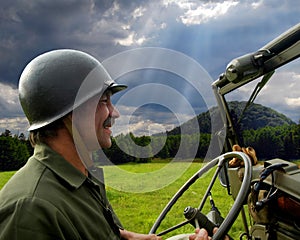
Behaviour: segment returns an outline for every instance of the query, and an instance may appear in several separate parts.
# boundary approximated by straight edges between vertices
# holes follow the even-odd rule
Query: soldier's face
[[[120,116],[119,112],[114,106],[111,101],[111,95],[112,95],[110,91],[106,91],[101,97],[95,97],[91,99],[86,103],[82,105],[76,115],[79,120],[79,130],[83,140],[85,143],[88,150],[93,151],[99,149],[99,147],[104,148],[109,148],[111,145],[111,133],[112,135],[111,127],[113,126],[114,120]]]
[[[111,128],[114,124],[114,120],[120,116],[119,112],[118,111],[114,106],[111,101],[111,92],[108,91],[103,94],[98,103],[95,115],[95,128],[98,141],[102,149],[103,148],[107,148],[111,146],[111,135],[112,133]]]

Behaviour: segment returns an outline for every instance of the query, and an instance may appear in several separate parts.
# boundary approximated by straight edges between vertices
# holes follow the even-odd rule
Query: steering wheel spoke
[[[252,168],[251,162],[248,156],[241,152],[230,152],[222,155],[212,160],[204,166],[189,179],[178,191],[171,199],[162,211],[155,222],[150,231],[150,233],[155,233],[166,216],[177,201],[189,188],[192,185],[207,172],[216,166],[216,170],[214,172],[210,182],[200,203],[198,208],[194,209],[198,215],[192,216],[194,217],[158,233],[159,237],[182,227],[191,222],[194,227],[198,227],[197,224],[193,224],[196,218],[205,216],[201,212],[205,204],[211,193],[213,187],[220,172],[224,167],[228,160],[234,157],[238,157],[244,161],[244,176],[241,185],[241,187],[230,210],[219,227],[218,226],[218,230],[212,237],[213,240],[218,239],[222,239],[227,233],[237,217],[242,207],[244,202],[247,197],[250,186],[252,174]],[[177,238],[175,236],[169,240],[182,239],[189,239],[184,237],[189,236],[184,234],[176,235],[183,238]],[[202,219],[203,220],[196,219],[199,223],[200,227],[206,227],[202,225],[207,221]],[[209,226],[211,233],[214,225]]]

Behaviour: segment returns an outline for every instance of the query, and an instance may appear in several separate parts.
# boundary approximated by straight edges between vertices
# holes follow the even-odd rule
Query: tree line
[[[102,164],[107,164],[108,162],[103,160],[107,158],[114,164],[121,164],[130,162],[141,163],[150,162],[153,158],[166,159],[171,159],[176,158],[180,159],[197,158],[203,159],[206,155],[211,141],[211,134],[207,133],[182,135],[178,134],[177,135],[155,136],[135,136],[131,133],[126,135],[122,134],[112,139],[112,148],[101,150],[93,153],[94,160]],[[300,124],[292,124],[273,127],[268,126],[254,130],[255,129],[243,130],[240,134],[243,146],[252,146],[256,151],[259,160],[271,159],[277,157],[289,160],[300,159]],[[25,164],[29,157],[34,152],[28,140],[23,133],[17,135],[13,135],[7,130],[0,135],[0,171],[5,171],[16,170]]]
[[[207,133],[200,133],[202,134],[176,135],[169,135],[166,140],[159,136],[148,136],[136,137],[132,134],[126,135],[121,135],[113,139],[111,148],[104,151],[105,155],[115,164],[134,162],[138,163],[151,161],[154,158],[164,159],[177,157],[182,159],[193,158],[205,158],[211,142],[211,134]],[[259,160],[263,160],[275,158],[281,158],[287,160],[300,160],[300,124],[295,124],[289,125],[285,125],[272,127],[268,126],[254,130],[255,129],[244,130],[239,133],[241,145],[246,147],[251,146],[255,149]],[[141,158],[134,151],[138,148],[134,147],[137,145],[143,147],[143,151],[148,152],[148,157]],[[103,158],[102,151],[99,151],[94,154],[94,159],[99,161]],[[157,153],[152,151],[156,143],[162,146],[161,150]],[[198,141],[198,147],[195,154],[194,151],[194,144]],[[148,144],[153,141],[153,144]],[[177,151],[181,148],[180,152]]]
[[[0,171],[9,171],[18,169],[24,165],[27,161],[29,157],[33,152],[33,148],[31,146],[29,141],[22,132],[20,135],[12,135],[12,134],[9,130],[5,130],[0,136]]]

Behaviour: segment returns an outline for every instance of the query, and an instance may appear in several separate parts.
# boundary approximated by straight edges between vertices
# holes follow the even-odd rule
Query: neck
[[[69,133],[67,129],[63,128],[57,131],[57,136],[48,140],[47,142],[48,146],[58,153],[63,156],[63,158],[76,168],[85,175],[87,176],[88,173],[86,168],[82,162],[75,145],[73,139]]]

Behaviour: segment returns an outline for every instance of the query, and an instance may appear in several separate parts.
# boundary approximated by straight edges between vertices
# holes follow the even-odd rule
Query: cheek
[[[102,126],[104,121],[106,120],[109,115],[109,111],[108,111],[107,107],[98,107],[95,115],[95,124],[96,128],[98,128]]]

